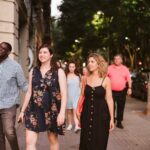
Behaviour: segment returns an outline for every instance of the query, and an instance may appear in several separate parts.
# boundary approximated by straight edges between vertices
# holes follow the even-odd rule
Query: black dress
[[[59,126],[57,126],[57,117],[60,111],[61,103],[60,89],[58,79],[58,70],[50,70],[46,73],[44,78],[42,78],[42,75],[39,68],[37,67],[36,66],[33,70],[32,79],[32,94],[30,99],[29,104],[26,110],[25,115],[25,125],[27,129],[37,132],[49,131],[54,132],[54,133],[63,135],[64,133],[64,129],[65,125]]]
[[[82,150],[106,150],[107,146],[108,138],[109,134],[109,130],[110,116],[108,107],[105,97],[106,92],[102,84],[100,86],[94,87],[94,88],[87,84],[85,88],[84,94],[85,98],[83,105],[83,109],[81,115],[81,127],[80,144],[79,149]]]

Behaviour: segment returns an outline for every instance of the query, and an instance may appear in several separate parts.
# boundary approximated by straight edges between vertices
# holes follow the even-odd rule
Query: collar
[[[113,66],[113,68],[120,69],[124,66],[121,64],[120,66],[114,65],[116,64],[111,65]]]
[[[10,58],[8,56],[7,58],[3,60],[0,64],[4,64],[5,62],[9,61]]]

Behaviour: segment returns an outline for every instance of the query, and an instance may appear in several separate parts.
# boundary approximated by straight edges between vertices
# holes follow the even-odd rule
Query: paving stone
[[[145,116],[144,113],[143,113],[146,107],[146,102],[143,102],[130,97],[128,97],[127,100],[123,124],[125,128],[123,129],[115,128],[115,130],[110,133],[110,135],[108,145],[108,150],[150,150],[150,116]],[[80,133],[77,134],[72,131],[66,131],[66,132],[65,136],[59,136],[60,146],[60,150],[78,150],[79,141],[79,137]],[[46,133],[41,133],[40,132],[39,137],[37,144],[37,150],[49,150],[49,145]],[[20,147],[20,150],[25,150],[25,130],[23,126],[24,125],[21,125],[17,127],[17,131],[18,139]],[[10,150],[9,145],[7,142],[7,150]]]

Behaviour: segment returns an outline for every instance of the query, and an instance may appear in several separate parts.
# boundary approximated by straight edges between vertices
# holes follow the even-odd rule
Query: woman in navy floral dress
[[[52,59],[53,54],[51,50],[52,49],[49,49],[47,45],[43,45],[40,49],[38,55],[38,66],[34,68],[31,72],[29,76],[29,88],[27,93],[25,97],[25,100],[20,113],[18,120],[23,121],[23,117],[25,117],[26,137],[26,144],[27,150],[35,150],[36,148],[35,146],[36,144],[38,133],[41,132],[47,131],[50,144],[50,149],[53,150],[58,150],[59,148],[58,138],[57,136],[58,134],[63,135],[64,133],[64,125],[65,127],[64,120],[65,116],[66,100],[66,79],[64,71],[62,69],[58,69],[57,64],[56,66]]]

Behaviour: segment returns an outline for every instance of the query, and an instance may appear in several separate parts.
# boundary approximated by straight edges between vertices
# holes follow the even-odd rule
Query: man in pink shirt
[[[117,123],[117,127],[122,129],[124,128],[122,124],[124,111],[126,98],[126,93],[127,91],[128,95],[131,95],[132,91],[131,86],[132,88],[132,81],[131,83],[130,73],[127,67],[122,64],[122,56],[119,54],[118,54],[114,56],[114,63],[108,67],[108,77],[109,77],[111,81],[112,91],[114,102],[114,107],[116,103],[117,109],[117,113],[116,117]],[[126,83],[128,83],[128,88],[126,91]]]

